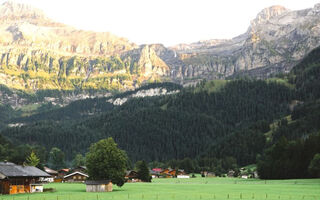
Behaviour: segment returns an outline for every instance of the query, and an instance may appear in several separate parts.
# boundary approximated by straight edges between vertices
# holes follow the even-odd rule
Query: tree
[[[187,158],[183,159],[180,163],[179,167],[182,169],[183,169],[188,173],[194,172],[195,166],[194,167],[194,163],[190,158]]]
[[[150,175],[149,169],[147,163],[144,161],[138,161],[136,164],[136,166],[138,177],[141,181],[146,182],[151,182],[152,177]]]
[[[73,167],[84,166],[85,164],[85,157],[81,154],[77,154],[74,159],[73,162]]]
[[[96,143],[91,145],[90,150],[86,156],[86,163],[88,172],[90,179],[95,180],[111,180],[115,184],[121,187],[125,182],[125,177],[124,179],[127,164],[127,160],[128,160],[126,152],[118,148],[117,145],[111,137],[101,140]]]
[[[27,165],[32,166],[37,166],[40,162],[40,160],[34,152],[32,151],[29,157],[26,158]]]
[[[312,176],[316,178],[320,178],[320,153],[318,153],[314,155],[313,159],[312,159],[308,168],[309,172]]]
[[[58,148],[57,147],[53,147],[50,152],[49,155],[49,166],[52,168],[57,169],[65,167],[65,156],[63,152]]]

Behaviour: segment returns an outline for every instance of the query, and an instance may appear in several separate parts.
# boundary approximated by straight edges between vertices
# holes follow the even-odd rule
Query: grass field
[[[0,196],[0,200],[104,200],[111,199],[120,200],[124,199],[141,200],[197,200],[202,199],[206,200],[213,199],[221,200],[228,199],[250,199],[263,200],[267,199],[276,200],[286,199],[299,200],[320,200],[320,179],[288,180],[278,180],[266,181],[254,179],[247,180],[232,178],[196,178],[192,179],[153,179],[153,183],[127,183],[121,188],[114,186],[114,191],[110,193],[85,193],[85,184],[57,183],[47,184],[44,188],[55,188],[57,192],[32,194],[6,195]]]

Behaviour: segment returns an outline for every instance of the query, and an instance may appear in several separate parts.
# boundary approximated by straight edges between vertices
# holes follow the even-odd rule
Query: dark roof
[[[85,181],[85,184],[88,185],[101,185],[108,184],[112,181],[108,180],[89,180]]]
[[[0,162],[0,173],[7,177],[49,177],[50,175],[43,171],[33,166],[23,166],[17,165],[13,163],[7,162]]]

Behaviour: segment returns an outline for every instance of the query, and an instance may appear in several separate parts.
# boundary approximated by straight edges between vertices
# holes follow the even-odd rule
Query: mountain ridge
[[[142,83],[158,81],[170,81],[184,85],[206,79],[224,79],[231,77],[248,75],[260,78],[266,78],[278,73],[287,72],[309,52],[314,48],[320,45],[320,4],[315,5],[314,8],[296,11],[291,11],[281,6],[273,6],[263,10],[251,21],[251,25],[245,33],[228,40],[209,40],[188,44],[182,44],[171,47],[166,47],[161,44],[154,44],[138,45],[127,40],[109,33],[98,33],[90,31],[78,30],[70,26],[55,22],[46,17],[43,12],[26,5],[5,2],[0,7],[2,11],[0,26],[0,83],[12,88],[34,92],[38,90],[54,89],[63,90],[79,90],[96,89],[125,91],[139,87]]]

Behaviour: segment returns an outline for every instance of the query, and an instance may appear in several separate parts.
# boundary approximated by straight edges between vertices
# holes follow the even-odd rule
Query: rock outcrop
[[[190,78],[197,79],[201,79],[205,78],[210,79],[225,78],[230,76],[247,75],[264,78],[276,73],[287,72],[309,52],[316,47],[320,45],[320,21],[319,4],[314,7],[315,8],[296,11],[291,11],[281,6],[274,6],[267,8],[260,12],[254,20],[252,20],[247,32],[231,40],[217,41],[211,45],[209,42],[200,42],[188,45],[180,45],[170,48],[177,52],[185,65],[180,66],[178,73],[175,76],[176,79],[184,80]]]
[[[135,88],[139,82],[151,80],[161,80],[161,78],[169,74],[169,69],[164,61],[163,62],[149,46],[145,46],[141,47],[128,41],[127,39],[118,37],[109,33],[98,33],[90,31],[78,30],[72,27],[59,23],[53,21],[45,16],[43,12],[27,5],[10,2],[5,2],[0,7],[0,83],[12,88],[35,91],[42,89],[60,89],[64,90],[85,89],[96,89],[125,90]],[[135,60],[134,56],[129,53],[133,51],[137,51],[139,59]],[[128,55],[125,61],[120,58],[123,54]],[[128,56],[133,56],[133,58],[128,58]]]
[[[182,44],[169,48],[159,44],[137,45],[124,38],[118,37],[110,33],[100,33],[80,30],[51,20],[41,11],[26,5],[9,2],[5,2],[0,7],[0,83],[15,89],[34,91],[45,89],[71,90],[86,89],[126,90],[135,88],[143,82],[150,81],[172,81],[184,84],[204,79],[222,79],[232,76],[247,75],[264,78],[280,72],[287,72],[312,49],[320,45],[320,3],[313,8],[297,11],[291,11],[279,6],[275,6],[262,10],[252,22],[246,33],[229,40],[214,40],[201,41],[191,44]]]

